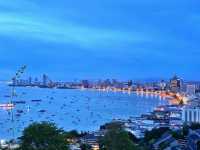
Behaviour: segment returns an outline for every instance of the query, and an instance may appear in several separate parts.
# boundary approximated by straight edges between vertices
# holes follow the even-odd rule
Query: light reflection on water
[[[167,100],[162,100],[161,98],[150,95],[137,95],[133,93],[111,92],[106,92],[90,90],[66,90],[50,89],[28,88],[16,88],[17,97],[13,100],[20,101],[25,101],[25,104],[17,104],[13,111],[14,113],[14,123],[11,123],[11,118],[10,111],[0,109],[0,139],[8,139],[12,137],[12,132],[11,128],[14,127],[15,129],[15,134],[17,137],[21,135],[22,130],[32,122],[37,121],[48,121],[55,122],[59,127],[63,127],[64,129],[69,130],[75,129],[81,131],[89,131],[98,129],[100,125],[110,121],[115,118],[121,118],[125,119],[131,116],[139,116],[144,113],[151,112],[156,106],[160,105],[167,104]],[[0,85],[0,103],[4,103],[9,101],[10,99],[4,96],[9,94],[10,88],[4,85]],[[41,98],[42,102],[33,102],[30,100],[36,100]]]

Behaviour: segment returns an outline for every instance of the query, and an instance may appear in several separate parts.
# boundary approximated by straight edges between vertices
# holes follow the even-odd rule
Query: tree
[[[109,130],[108,130],[104,137],[103,136],[100,140],[100,149],[103,150],[134,150],[138,149],[131,139],[130,138],[129,133],[121,129],[111,129]]]
[[[81,146],[81,150],[91,150],[91,146],[87,144],[82,144]]]
[[[171,135],[176,139],[184,139],[185,133],[185,131],[181,130],[177,130],[179,131],[171,131]],[[186,130],[186,132],[187,132],[187,131]]]
[[[200,129],[200,124],[198,123],[192,123],[190,126],[191,129],[193,130]]]
[[[140,141],[136,136],[129,132],[128,133],[129,137],[131,140],[132,141],[135,143],[138,143]]]
[[[157,128],[159,129],[154,129],[150,131],[146,131],[145,134],[144,142],[148,144],[152,144],[155,140],[161,137],[165,132],[170,131],[169,128]]]
[[[197,143],[197,149],[199,150],[200,148],[200,139]]]
[[[123,127],[123,123],[122,123],[118,121],[113,121],[115,122],[107,123],[99,128],[102,130],[107,130],[118,129],[122,129]]]
[[[65,135],[66,138],[77,138],[81,137],[81,133],[80,135],[76,130],[71,130],[73,131],[66,132]]]
[[[68,144],[65,139],[64,136],[65,136],[65,132],[61,129],[59,129],[54,125],[56,124],[45,122],[41,122],[43,123],[34,123],[32,124],[23,131],[23,133],[22,137],[18,138],[20,139],[20,146],[19,150],[68,150]]]

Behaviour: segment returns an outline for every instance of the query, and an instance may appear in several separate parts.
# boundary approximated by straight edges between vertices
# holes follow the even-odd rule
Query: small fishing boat
[[[23,101],[13,101],[14,104],[25,104],[27,102]]]
[[[33,102],[41,102],[43,100],[39,99],[35,99],[37,100],[30,100]]]
[[[18,112],[19,114],[25,112],[22,110],[17,110],[17,114]]]
[[[46,110],[39,110],[40,113],[42,113],[46,112]]]
[[[9,95],[4,95],[4,97],[8,98],[12,97]]]

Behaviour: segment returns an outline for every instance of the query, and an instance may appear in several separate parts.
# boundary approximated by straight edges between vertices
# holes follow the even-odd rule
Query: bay
[[[57,126],[65,129],[66,130],[91,131],[98,130],[100,126],[117,118],[123,119],[127,119],[130,117],[136,117],[142,114],[150,112],[157,106],[168,104],[167,100],[166,100],[154,95],[138,95],[135,93],[111,92],[92,90],[83,90],[75,89],[71,90],[67,89],[47,89],[26,87],[21,87],[16,89],[17,98],[16,96],[13,101],[24,101],[26,104],[17,104],[13,110],[14,121],[12,121],[12,115],[11,111],[0,108],[0,139],[11,139],[13,136],[13,132],[12,128],[14,128],[14,138],[19,137],[22,133],[23,129],[33,122],[47,121],[56,123]],[[10,95],[11,88],[4,84],[0,84],[0,104],[10,102],[10,98],[7,96]],[[33,102],[32,100],[42,100]]]

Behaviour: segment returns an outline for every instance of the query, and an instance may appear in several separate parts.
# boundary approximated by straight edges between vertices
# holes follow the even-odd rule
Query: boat
[[[8,107],[14,107],[14,104],[10,103],[6,103],[8,104],[0,104],[0,107],[5,107],[3,108]]]
[[[46,110],[39,110],[40,113],[42,113],[46,112]]]
[[[37,100],[30,100],[33,102],[41,102],[43,100],[39,99]]]
[[[25,104],[27,102],[23,101],[13,101],[14,104]]]
[[[22,110],[17,110],[17,114],[18,112],[19,114],[25,112]]]
[[[4,95],[4,97],[8,98],[12,97],[9,95]]]

